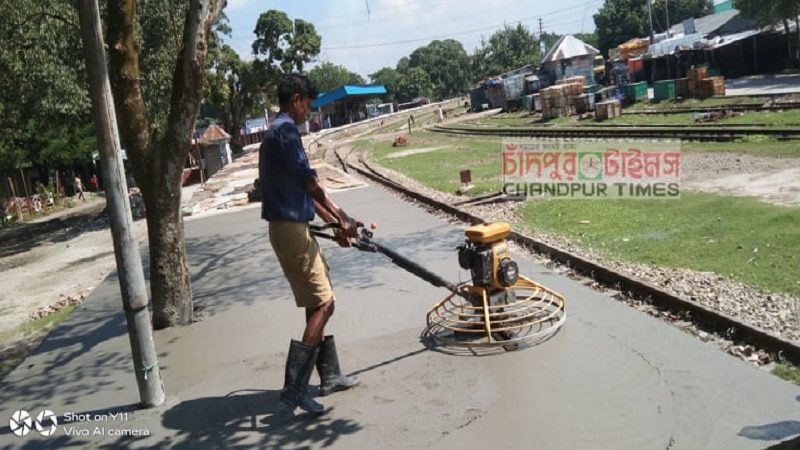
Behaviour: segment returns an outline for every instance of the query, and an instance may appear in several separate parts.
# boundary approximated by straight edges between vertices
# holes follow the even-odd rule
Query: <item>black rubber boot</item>
[[[292,340],[287,358],[285,373],[285,384],[280,395],[281,401],[291,407],[298,407],[307,412],[315,414],[322,414],[324,411],[324,406],[314,401],[308,392],[308,384],[318,356],[319,351],[319,347],[311,347],[299,341]]]
[[[338,391],[346,390],[358,384],[359,380],[354,376],[346,376],[341,373],[335,344],[333,335],[330,335],[325,337],[319,347],[320,349],[316,364],[321,381],[319,389],[319,396],[325,396]]]

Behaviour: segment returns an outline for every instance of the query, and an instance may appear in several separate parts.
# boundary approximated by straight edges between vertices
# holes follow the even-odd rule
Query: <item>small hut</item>
[[[224,166],[232,162],[232,156],[229,143],[231,136],[216,124],[212,124],[204,131],[198,140],[202,161],[202,167],[205,171],[206,178],[210,177]]]

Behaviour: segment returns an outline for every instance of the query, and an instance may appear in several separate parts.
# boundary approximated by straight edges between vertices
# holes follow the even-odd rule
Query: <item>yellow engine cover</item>
[[[465,235],[470,242],[489,244],[503,240],[510,234],[511,229],[509,223],[498,222],[494,223],[491,223],[475,225],[470,227],[465,230]]]

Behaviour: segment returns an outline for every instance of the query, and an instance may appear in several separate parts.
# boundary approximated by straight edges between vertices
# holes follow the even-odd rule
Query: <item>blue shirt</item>
[[[262,218],[268,221],[310,222],[314,217],[313,201],[305,188],[311,177],[316,176],[316,171],[311,169],[297,128],[292,118],[281,111],[271,124],[261,145],[259,152],[259,175],[262,188]]]

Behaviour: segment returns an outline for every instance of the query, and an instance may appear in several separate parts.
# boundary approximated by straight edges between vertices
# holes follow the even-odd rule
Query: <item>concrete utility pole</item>
[[[648,13],[649,26],[650,34],[650,44],[654,44],[654,33],[653,29],[652,12],[652,0],[646,0],[647,9]]]
[[[153,337],[151,320],[148,308],[148,298],[138,244],[132,230],[133,223],[121,155],[121,149],[113,100],[108,76],[107,63],[97,0],[79,0],[78,5],[83,45],[89,78],[92,107],[101,159],[101,163],[123,305],[125,313],[141,407],[153,407],[163,403],[165,397]]]

